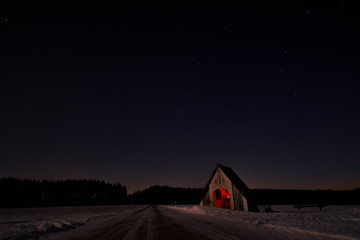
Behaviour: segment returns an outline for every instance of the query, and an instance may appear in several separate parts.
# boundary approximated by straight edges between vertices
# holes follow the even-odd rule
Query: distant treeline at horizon
[[[26,179],[10,178],[2,178],[0,181],[0,190],[1,194],[0,203],[0,207],[23,207],[56,206],[98,205],[117,204],[125,204],[127,197],[127,188],[120,183],[112,184],[97,180],[42,180],[44,181]]]
[[[119,183],[113,184],[98,180],[42,180],[44,181],[13,178],[2,178],[0,181],[0,208],[17,207],[41,207],[64,206],[114,205],[127,204],[198,204],[203,188],[191,188],[160,186],[152,186],[142,191],[138,191],[132,194],[128,194],[126,186]],[[333,190],[288,190],[266,189],[255,189],[251,190],[251,196],[258,205],[295,204],[360,204],[360,188],[352,190],[335,191]]]
[[[360,204],[360,188],[357,188],[353,190],[307,190],[265,189],[251,189],[251,195],[257,205],[285,205],[314,204],[337,205],[343,205]]]

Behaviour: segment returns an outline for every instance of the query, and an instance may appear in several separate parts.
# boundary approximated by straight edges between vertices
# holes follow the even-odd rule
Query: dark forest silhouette
[[[159,186],[153,186],[143,191],[139,191],[129,196],[130,201],[136,204],[195,204],[197,203],[202,192],[204,188],[181,188],[177,187]]]
[[[333,191],[335,190],[288,190],[266,189],[252,189],[252,195],[255,200],[257,205],[285,205],[292,204],[290,205],[307,204],[316,204],[337,205],[341,205],[360,204],[360,188],[353,190]]]
[[[99,205],[118,204],[127,204],[127,191],[126,186],[121,185],[120,183],[112,184],[97,180],[66,180],[50,181],[24,180],[13,178],[4,178],[0,180],[0,188],[1,194],[0,203],[0,207],[24,207],[53,206]]]
[[[0,193],[1,191],[0,204],[0,208],[13,207],[39,207],[62,206],[99,205],[140,204],[198,204],[203,188],[186,188],[163,186],[153,186],[142,191],[139,191],[132,194],[127,194],[127,187],[119,183],[113,184],[97,180],[69,180],[45,181],[11,178],[2,178],[0,181]],[[360,187],[359,189],[344,191],[322,190],[285,190],[263,189],[255,189],[251,190],[251,194],[257,205],[263,205],[290,204],[294,205],[303,204],[360,204]]]

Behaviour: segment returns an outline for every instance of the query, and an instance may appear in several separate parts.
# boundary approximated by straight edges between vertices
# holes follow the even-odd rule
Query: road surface
[[[164,206],[146,206],[142,207],[137,207],[133,210],[124,213],[102,222],[95,222],[71,231],[59,238],[66,239],[79,240],[86,239],[90,240],[133,239],[164,239],[169,240],[184,239],[188,240],[199,239],[240,239],[244,240],[295,239],[294,236],[285,236],[280,233],[267,232],[257,229],[256,226],[242,226],[240,222],[228,220],[225,218],[218,218],[207,215],[195,214],[190,213]]]

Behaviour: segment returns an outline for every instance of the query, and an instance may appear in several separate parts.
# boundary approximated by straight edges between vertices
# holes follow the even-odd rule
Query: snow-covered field
[[[143,206],[114,206],[80,207],[37,208],[19,209],[0,209],[0,239],[67,239],[77,233],[87,234],[94,232],[94,228],[99,228],[98,233],[105,233],[104,229],[112,224],[123,234],[117,236],[128,236],[131,231],[133,236],[142,236],[151,233],[153,237],[146,237],[150,239],[161,239],[162,235],[155,232],[163,229],[165,223],[169,222],[167,229],[174,230],[173,226],[183,226],[182,232],[187,230],[197,233],[190,236],[204,236],[208,239],[213,239],[222,231],[229,234],[222,236],[225,240],[227,236],[231,239],[237,239],[236,235],[247,229],[257,233],[267,239],[275,239],[268,236],[280,236],[284,239],[338,239],[351,240],[360,239],[360,206],[327,206],[321,211],[317,208],[306,208],[300,211],[290,206],[269,206],[276,212],[268,213],[251,213],[212,208],[213,207],[200,207],[196,205],[161,206],[154,208]],[[264,210],[266,206],[259,206],[260,210]],[[249,239],[255,239],[250,233]],[[157,228],[157,224],[163,226]],[[142,232],[137,235],[136,231]],[[210,231],[211,225],[214,229]],[[147,226],[147,230],[142,229]]]
[[[89,207],[63,207],[41,208],[29,208],[7,209],[0,209],[0,239],[27,239],[50,238],[58,233],[75,229],[80,226],[93,222],[100,221],[119,214],[135,209],[143,207],[144,206],[137,206],[133,207],[129,206],[91,206]]]
[[[182,211],[211,216],[213,216],[236,220],[243,223],[252,225],[267,231],[271,231],[273,230],[287,233],[300,234],[308,237],[308,239],[346,239],[351,240],[360,239],[360,206],[327,206],[320,211],[318,208],[304,208],[300,210],[296,209],[291,205],[268,205],[266,206],[259,206],[261,213],[256,213],[242,212],[222,209],[218,209],[210,207],[188,206],[180,206],[172,207]],[[264,213],[265,208],[271,207],[274,212],[268,213]]]

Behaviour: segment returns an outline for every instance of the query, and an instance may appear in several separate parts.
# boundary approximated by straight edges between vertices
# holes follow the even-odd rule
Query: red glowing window
[[[226,189],[222,188],[220,189],[216,189],[215,192],[215,196],[216,200],[219,200],[230,199],[230,195],[228,190]]]

